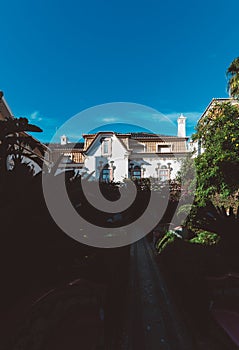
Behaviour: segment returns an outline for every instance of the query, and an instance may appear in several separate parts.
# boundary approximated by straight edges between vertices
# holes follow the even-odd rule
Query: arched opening
[[[111,178],[111,170],[109,164],[106,164],[103,168],[101,172],[101,176],[100,178],[102,182],[110,182]]]

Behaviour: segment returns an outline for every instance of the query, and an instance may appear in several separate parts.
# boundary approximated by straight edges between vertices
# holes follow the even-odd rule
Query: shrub
[[[217,244],[220,238],[216,233],[214,233],[206,231],[202,231],[198,233],[197,233],[196,237],[193,238],[189,241],[192,243],[200,244],[205,245],[212,245]]]

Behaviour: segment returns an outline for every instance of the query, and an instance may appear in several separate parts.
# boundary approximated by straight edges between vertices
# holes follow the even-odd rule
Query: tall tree
[[[227,199],[233,195],[238,194],[239,186],[239,105],[233,105],[230,103],[218,103],[198,122],[197,131],[193,138],[195,140],[200,140],[201,144],[204,149],[203,153],[195,159],[197,174],[197,187],[196,192],[198,201],[204,202],[216,195],[222,199]]]
[[[229,79],[228,82],[228,91],[231,97],[236,98],[234,99],[239,99],[239,57],[238,57],[234,59],[230,65],[227,70],[227,75]]]

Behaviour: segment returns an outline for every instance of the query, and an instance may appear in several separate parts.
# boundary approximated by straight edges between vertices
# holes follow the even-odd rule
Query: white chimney
[[[178,137],[186,137],[186,117],[181,114],[177,121],[178,123]]]
[[[62,135],[61,138],[61,145],[66,145],[68,142],[68,137],[67,139],[66,135]]]

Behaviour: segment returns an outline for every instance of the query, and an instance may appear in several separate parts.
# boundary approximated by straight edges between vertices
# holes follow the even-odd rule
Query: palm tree
[[[231,97],[238,99],[239,99],[239,57],[236,57],[231,63],[227,70],[227,75],[229,79],[228,82],[228,91]]]
[[[14,155],[15,164],[22,159],[22,156],[26,156],[26,157],[35,161],[40,165],[42,165],[42,159],[38,158],[34,150],[37,148],[41,154],[43,159],[44,155],[44,151],[40,142],[36,140],[32,137],[25,133],[26,131],[37,132],[43,131],[38,127],[27,122],[29,121],[25,118],[11,118],[13,119],[1,120],[0,123],[0,170],[3,174],[7,169],[7,159],[9,155]],[[38,163],[40,159],[40,164]]]

